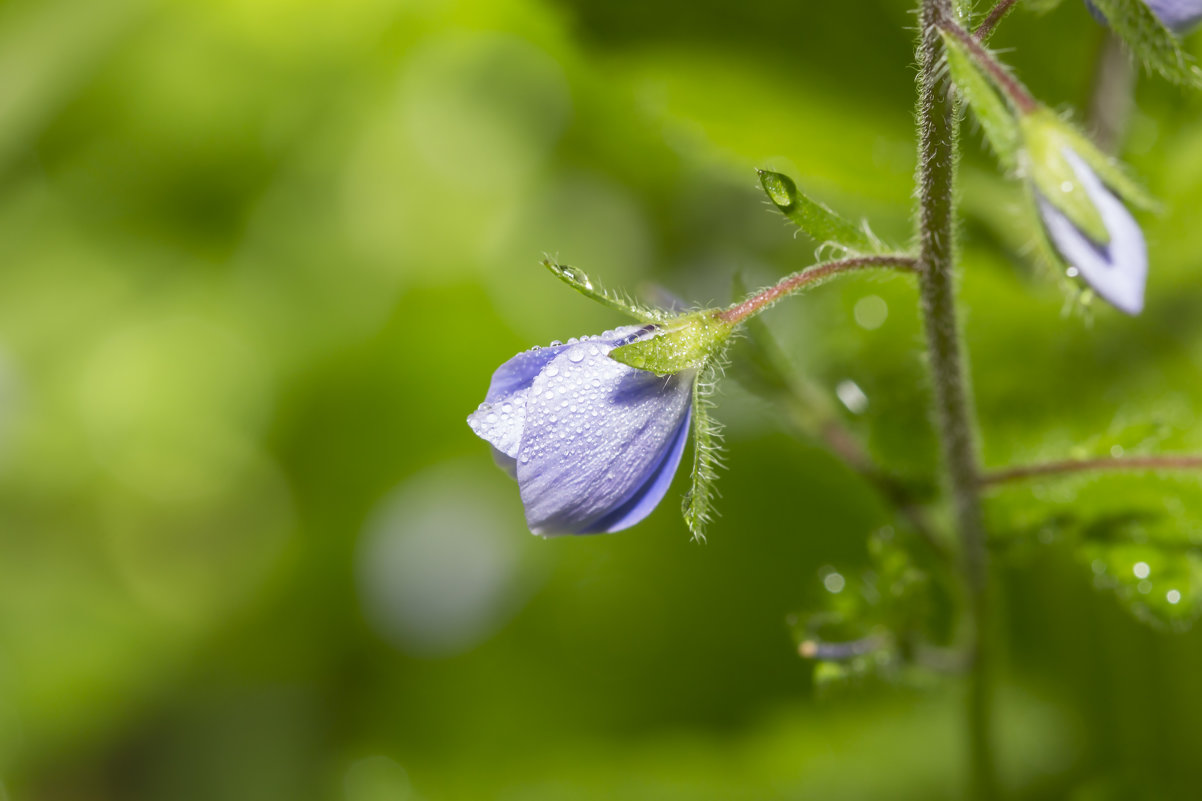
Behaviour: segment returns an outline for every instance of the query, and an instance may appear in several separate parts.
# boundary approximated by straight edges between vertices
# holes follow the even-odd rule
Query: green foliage
[[[1188,628],[1202,613],[1202,483],[1197,477],[1170,474],[1126,473],[1039,479],[1033,496],[1031,487],[1004,489],[990,503],[991,521],[1002,545],[1033,550],[1054,545],[1066,545],[1074,551],[1083,570],[1087,570],[1097,588],[1114,593],[1115,598],[1138,619],[1179,631]]]
[[[1143,0],[1091,0],[1113,28],[1124,40],[1146,67],[1172,82],[1191,88],[1202,88],[1202,71],[1182,46],[1177,37],[1164,26]]]

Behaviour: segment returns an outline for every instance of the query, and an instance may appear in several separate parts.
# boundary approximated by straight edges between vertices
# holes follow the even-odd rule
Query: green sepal
[[[795,183],[786,175],[766,170],[757,170],[762,188],[776,208],[791,222],[818,244],[834,244],[851,253],[866,254],[879,252],[883,246],[874,236],[845,219],[823,204],[808,197],[799,191]]]
[[[1073,149],[1094,171],[1109,189],[1128,204],[1149,211],[1158,211],[1162,205],[1135,179],[1131,176],[1126,166],[1100,149],[1081,131],[1047,111],[1061,130],[1060,134],[1067,145]]]
[[[945,31],[943,36],[950,75],[960,94],[972,109],[987,139],[1005,169],[1013,170],[1017,167],[1020,144],[1019,128],[1014,112],[960,40]]]
[[[1064,126],[1056,115],[1045,107],[1022,117],[1019,123],[1025,146],[1026,164],[1022,166],[1041,196],[1058,209],[1079,229],[1095,243],[1105,245],[1109,243],[1109,235],[1101,215],[1094,203],[1082,186],[1073,167],[1063,153],[1066,148],[1076,149],[1064,132]]]
[[[732,333],[734,326],[720,318],[717,310],[705,310],[675,317],[663,324],[655,336],[613,349],[609,354],[610,358],[634,368],[653,372],[659,375],[669,375],[700,368],[714,357]]]
[[[622,294],[606,289],[587,275],[584,271],[572,266],[559,264],[548,258],[544,258],[543,265],[553,274],[581,294],[606,306],[643,322],[660,322],[669,318],[669,313],[641,304]]]
[[[1194,88],[1202,88],[1202,72],[1189,55],[1182,48],[1178,39],[1160,20],[1143,0],[1092,0],[1093,4],[1106,19],[1110,26],[1127,44],[1149,69],[1178,84]]]
[[[1092,240],[1101,245],[1108,244],[1109,237],[1100,213],[1081,185],[1075,171],[1063,154],[1070,149],[1094,171],[1109,190],[1131,205],[1154,211],[1159,205],[1126,171],[1124,167],[1094,145],[1090,139],[1045,107],[1041,108],[1020,118],[1019,124],[1026,155],[1022,168],[1042,197],[1055,206]]]
[[[713,516],[713,502],[718,469],[723,466],[721,456],[721,427],[709,414],[712,404],[711,398],[717,374],[722,370],[723,353],[719,352],[705,367],[702,373],[694,383],[693,392],[692,417],[693,449],[692,484],[682,501],[682,517],[695,541],[705,541],[705,531]]]

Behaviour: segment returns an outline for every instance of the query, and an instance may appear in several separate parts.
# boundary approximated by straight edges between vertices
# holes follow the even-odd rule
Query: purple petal
[[[1089,238],[1058,209],[1036,191],[1036,198],[1041,216],[1050,239],[1064,261],[1079,271],[1082,276],[1100,296],[1122,311],[1134,315],[1142,311],[1147,271],[1146,245],[1141,229],[1123,203],[1108,190],[1096,174],[1073,150],[1065,148],[1062,152],[1072,167],[1081,185],[1099,212],[1109,236],[1107,245],[1100,245]]]
[[[1146,4],[1165,27],[1177,34],[1184,34],[1197,25],[1202,19],[1202,0],[1143,0]],[[1088,10],[1101,24],[1109,24],[1105,17],[1090,0],[1085,0]]]
[[[589,530],[580,533],[616,532],[630,527],[640,522],[656,508],[667,492],[681,461],[690,430],[691,410],[690,404],[674,439],[666,451],[660,465],[653,469],[647,482],[622,505],[591,526]]]
[[[694,373],[662,377],[623,365],[606,357],[616,340],[592,340],[572,346],[552,360],[533,382],[527,397],[526,417],[516,471],[529,527],[533,532],[546,535],[620,530],[644,518],[662,498],[679,462],[687,434]]]
[[[1144,0],[1149,7],[1165,26],[1176,33],[1181,34],[1186,32],[1197,25],[1202,19],[1202,0]]]
[[[520,353],[503,363],[493,374],[485,401],[466,420],[476,435],[493,445],[494,461],[516,479],[516,460],[526,416],[526,399],[532,382],[551,360],[573,345],[557,343],[550,346],[534,348]],[[597,340],[611,346],[645,330],[637,326],[623,326],[602,335]]]

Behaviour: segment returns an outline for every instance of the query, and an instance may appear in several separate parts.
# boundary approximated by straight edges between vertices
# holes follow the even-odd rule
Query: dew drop
[[[585,357],[585,353],[583,349],[574,346],[568,353],[568,359],[574,363],[580,363]]]
[[[1181,592],[1175,589],[1171,589],[1166,594],[1166,599],[1169,604],[1175,605],[1179,603],[1181,599]]]
[[[554,365],[549,365],[544,371],[544,375],[551,377],[556,377],[559,373],[559,368]]]
[[[560,265],[557,270],[565,277],[577,285],[582,287],[587,290],[593,290],[593,285],[590,278],[581,269],[566,265]]]
[[[832,572],[823,577],[823,584],[829,593],[836,594],[842,591],[845,586],[845,580],[843,576],[837,572]]]
[[[498,415],[494,413],[489,413],[486,417],[486,422],[491,423],[489,424],[494,424],[498,422]]]
[[[1135,577],[1141,579],[1146,579],[1150,574],[1150,566],[1145,562],[1136,562],[1132,569]]]
[[[836,387],[836,395],[846,408],[854,414],[861,414],[867,409],[869,401],[867,396],[855,381],[848,379],[840,382]]]

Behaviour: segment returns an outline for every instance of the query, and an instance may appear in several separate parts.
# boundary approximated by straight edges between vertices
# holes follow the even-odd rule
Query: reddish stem
[[[733,325],[738,323],[784,296],[796,291],[809,284],[823,280],[835,274],[873,268],[889,267],[909,272],[917,272],[917,265],[914,258],[906,256],[865,256],[827,262],[787,276],[776,284],[717,314],[718,319]]]
[[[1024,114],[1031,113],[1039,109],[1039,103],[982,45],[979,40],[955,22],[944,15],[938,22],[939,27],[959,40],[970,52],[978,64],[989,72],[996,83],[1004,92],[1019,111]]]
[[[1100,458],[1056,461],[1045,463],[1019,466],[988,472],[982,475],[980,481],[984,485],[996,485],[1045,476],[1095,471],[1180,470],[1202,469],[1202,456],[1174,455],[1140,456],[1120,458]]]
[[[974,37],[979,41],[983,42],[987,40],[997,25],[1013,8],[1017,4],[1018,0],[1000,0],[991,11],[974,32]]]

